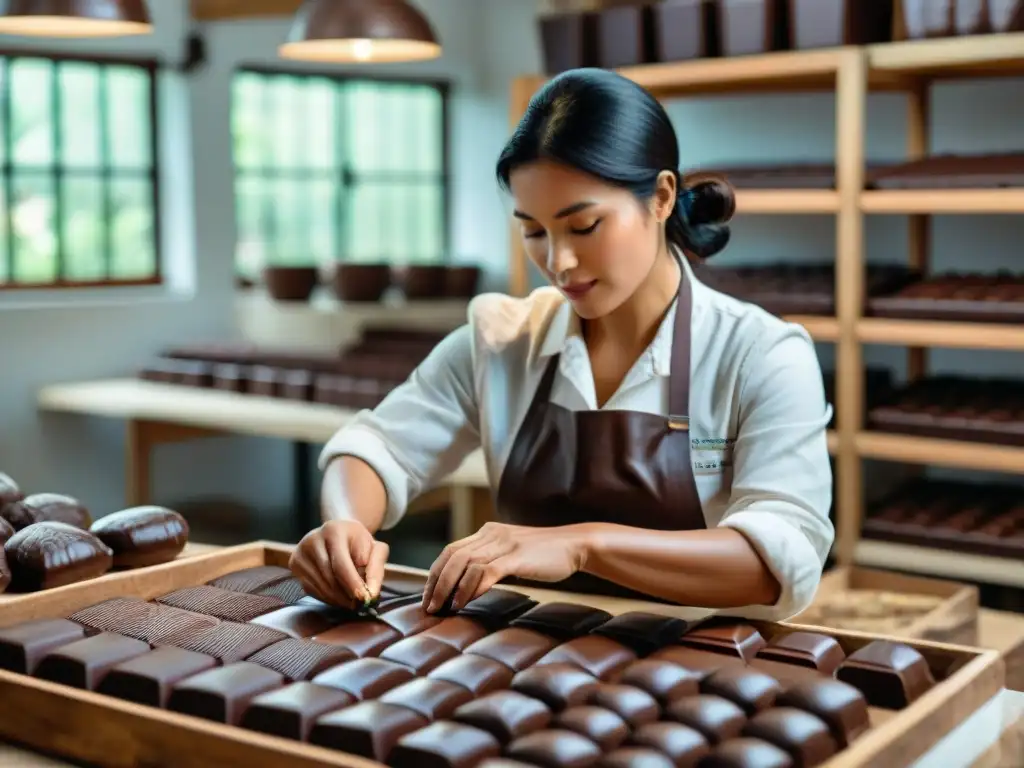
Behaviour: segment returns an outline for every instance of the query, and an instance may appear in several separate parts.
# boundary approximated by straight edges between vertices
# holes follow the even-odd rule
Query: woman
[[[324,525],[301,540],[292,567],[309,591],[332,603],[368,599],[379,590],[389,549],[372,535],[399,522],[408,501],[456,469],[468,453],[482,446],[495,485],[498,521],[447,547],[431,568],[423,607],[435,612],[449,600],[456,609],[501,581],[527,580],[560,589],[651,598],[757,618],[782,619],[802,611],[814,595],[834,534],[829,518],[832,484],[825,429],[830,418],[815,350],[805,330],[712,290],[695,279],[687,260],[710,257],[725,246],[734,203],[730,188],[713,180],[686,187],[680,174],[676,134],[662,106],[645,90],[609,70],[574,70],[554,79],[536,95],[497,163],[497,178],[511,194],[528,256],[552,284],[524,298],[482,294],[471,303],[468,324],[449,335],[404,383],[371,412],[363,412],[328,443],[322,455]]]

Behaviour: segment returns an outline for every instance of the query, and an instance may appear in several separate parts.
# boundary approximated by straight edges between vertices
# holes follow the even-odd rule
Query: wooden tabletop
[[[319,403],[311,403],[123,378],[49,385],[41,389],[36,398],[40,410],[124,419],[162,422],[227,432],[323,444],[352,419],[356,411]],[[445,479],[444,484],[488,488],[490,484],[482,450],[472,453],[455,472]]]

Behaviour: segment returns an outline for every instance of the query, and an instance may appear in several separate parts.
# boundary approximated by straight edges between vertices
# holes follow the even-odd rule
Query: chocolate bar
[[[101,633],[60,646],[48,652],[37,664],[33,674],[37,677],[80,689],[95,690],[110,670],[120,664],[150,651],[150,646],[144,642],[112,633]]]
[[[367,701],[323,715],[316,719],[309,736],[311,743],[382,762],[387,760],[398,741],[407,734],[418,732],[428,724],[427,720],[412,710],[401,706],[389,705],[376,701]]]
[[[529,733],[546,728],[551,723],[552,713],[545,705],[536,699],[515,691],[509,690],[495,692],[461,705],[452,716],[455,721],[486,731],[504,744]]]
[[[165,605],[230,621],[246,622],[282,607],[284,602],[270,596],[246,594],[206,585],[185,588],[157,598],[157,601]]]
[[[38,663],[51,651],[85,637],[85,629],[77,623],[62,619],[42,619],[12,626],[0,628],[0,669],[6,670],[22,674],[33,674]]]
[[[854,652],[842,663],[836,672],[836,679],[854,686],[864,693],[869,705],[885,709],[901,709],[908,706],[934,686],[935,681],[926,661],[919,652],[904,644],[888,641],[876,640]]]
[[[1008,153],[971,156],[940,155],[909,162],[872,174],[871,185],[878,189],[988,189],[1018,187],[1024,186],[1024,153]]]
[[[931,276],[911,283],[890,294],[869,297],[866,306],[867,314],[878,317],[966,322],[1013,324],[1024,323],[1024,276],[1003,271],[993,274],[967,273],[957,272]]]
[[[165,646],[140,655],[114,666],[103,679],[98,688],[98,692],[118,698],[153,707],[166,707],[175,684],[191,676],[215,667],[218,663],[214,657],[169,646]]]
[[[251,700],[259,695],[282,687],[286,680],[276,672],[251,662],[238,662],[197,674],[176,684],[171,692],[167,706],[171,710],[218,722],[234,725],[239,725]]]
[[[510,757],[534,765],[547,767],[558,766],[591,766],[602,756],[599,747],[591,741],[578,733],[566,730],[551,729],[540,731],[521,737],[510,744],[506,749],[506,754]]]
[[[573,665],[567,664],[549,664],[542,666],[536,666],[518,673],[511,682],[512,689],[542,702],[556,712],[585,703],[597,688],[599,681],[591,675]]]
[[[603,680],[613,679],[618,673],[636,659],[636,653],[625,646],[604,636],[593,634],[588,636],[580,637],[558,646],[546,654],[537,662],[538,666],[567,663],[574,665]]]
[[[317,685],[307,682],[299,682],[288,686],[272,690],[257,696],[250,701],[241,721],[243,727],[269,734],[300,741],[306,741],[318,718],[330,712],[340,710],[354,703],[353,697],[341,690]]]
[[[104,543],[87,531],[63,522],[46,521],[34,523],[17,531],[3,546],[7,566],[11,571],[10,592],[31,592],[51,589],[95,578],[109,571],[113,563],[113,553]]]
[[[377,699],[388,691],[413,679],[414,675],[410,669],[401,664],[374,658],[363,658],[336,666],[316,676],[312,680],[315,684],[342,689],[358,700]]]
[[[113,551],[113,568],[132,568],[145,567],[171,561],[179,555],[188,541],[189,529],[187,521],[178,512],[158,506],[143,506],[126,509],[104,516],[91,525],[90,531]]]
[[[696,765],[700,759],[710,752],[710,746],[706,739],[697,731],[681,724],[670,722],[653,722],[641,726],[634,731],[630,738],[631,744],[646,748],[645,754],[653,753],[669,757],[672,765]]]
[[[554,728],[578,733],[597,745],[605,752],[610,752],[625,742],[630,732],[624,720],[615,713],[601,707],[585,705],[568,708],[557,714],[553,722]]]
[[[306,681],[329,669],[356,658],[346,648],[293,638],[288,638],[262,648],[247,659],[273,670],[290,680],[297,681]]]

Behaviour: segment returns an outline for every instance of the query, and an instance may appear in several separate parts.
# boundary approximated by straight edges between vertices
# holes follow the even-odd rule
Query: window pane
[[[41,174],[15,174],[13,179],[14,193],[14,203],[12,211],[14,238],[13,276],[15,281],[23,283],[38,283],[53,282],[57,279],[56,240],[54,221],[54,190],[52,177]]]
[[[265,120],[262,115],[262,81],[259,77],[247,74],[240,74],[234,79],[232,104],[231,108],[234,149],[234,158],[236,166],[245,168],[258,167],[267,159],[267,150],[265,146]]]
[[[8,210],[6,196],[6,186],[0,179],[0,284],[7,282],[12,278],[9,272],[9,267],[11,263],[11,256],[8,251]]]
[[[263,221],[263,196],[266,185],[261,178],[241,177],[235,183],[237,215],[236,264],[240,274],[250,277],[255,277],[267,262],[267,244],[265,240]]]
[[[319,264],[336,261],[339,255],[339,249],[336,242],[337,224],[339,216],[338,201],[339,185],[333,181],[313,181],[308,185],[309,205],[309,230],[310,248],[315,262]]]
[[[264,119],[273,126],[273,150],[272,163],[279,167],[292,168],[301,167],[304,153],[304,101],[301,97],[302,81],[289,77],[276,77],[271,81],[270,98],[270,106]]]
[[[96,169],[101,166],[100,107],[99,70],[95,65],[73,62],[62,62],[58,70],[59,94],[61,105],[60,127],[61,137],[60,161],[67,167]]]
[[[277,264],[304,265],[311,263],[308,224],[308,204],[306,198],[307,183],[301,180],[280,180],[275,186],[275,197],[274,201],[276,248],[275,259]]]
[[[130,168],[144,168],[152,166],[152,150],[150,136],[150,85],[148,72],[136,68],[122,67],[106,67],[107,85],[107,117],[110,135],[109,144],[111,164],[115,167]]]
[[[443,173],[443,151],[444,145],[443,126],[443,98],[439,90],[427,87],[419,88],[412,98],[415,104],[415,115],[414,122],[417,127],[414,135],[415,149],[415,158],[411,166],[412,170],[429,173]]]
[[[103,205],[103,188],[101,179],[77,176],[64,179],[62,187],[64,262],[64,277],[70,281],[98,281],[106,277]]]
[[[305,86],[305,155],[304,162],[309,168],[330,169],[338,167],[337,158],[338,136],[341,127],[337,115],[337,88],[331,81],[324,79],[310,80]]]
[[[2,95],[8,93],[9,62],[7,58],[0,57],[0,163],[6,163],[6,158],[7,144],[6,140],[7,130],[7,122],[6,110],[2,108],[4,101]]]
[[[349,85],[345,107],[348,154],[348,162],[356,171],[380,170],[382,166],[382,156],[386,154],[388,134],[388,127],[384,123],[386,106],[380,91],[374,84],[363,82],[356,82]]]
[[[444,261],[446,255],[444,251],[444,236],[447,226],[445,219],[444,186],[437,184],[419,184],[415,191],[417,215],[416,220],[418,225],[417,236],[419,247],[417,252],[424,261],[435,263]]]
[[[110,277],[117,279],[140,279],[153,277],[156,273],[156,263],[154,221],[151,186],[148,180],[128,179],[113,179],[111,183],[113,210],[111,237],[112,247]]]
[[[13,163],[38,167],[50,165],[54,160],[53,141],[52,81],[53,75],[52,61],[40,59],[15,59],[10,63],[11,86]]]
[[[386,237],[387,223],[379,212],[388,210],[384,185],[368,184],[359,185],[348,192],[347,214],[345,221],[348,245],[343,256],[348,260],[376,262],[388,259]]]

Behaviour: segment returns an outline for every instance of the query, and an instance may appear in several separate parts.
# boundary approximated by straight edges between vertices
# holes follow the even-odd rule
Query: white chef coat
[[[781,621],[803,610],[813,599],[835,533],[829,518],[833,481],[825,435],[833,410],[825,399],[821,370],[812,341],[803,327],[782,321],[755,306],[724,295],[697,281],[687,264],[693,291],[690,412],[691,458],[707,527],[727,526],[743,532],[782,585],[781,599],[773,607],[753,606],[729,614]],[[597,409],[593,375],[577,315],[556,288],[540,288],[524,298],[484,293],[470,302],[467,324],[447,336],[409,378],[372,411],[362,411],[330,440],[320,456],[321,469],[336,455],[358,456],[377,471],[389,496],[384,528],[399,522],[409,501],[453,472],[470,452],[482,447],[492,487],[497,487],[511,447],[551,355],[561,354],[550,400],[570,410]],[[652,341],[603,408],[666,414],[675,308],[673,304]]]

